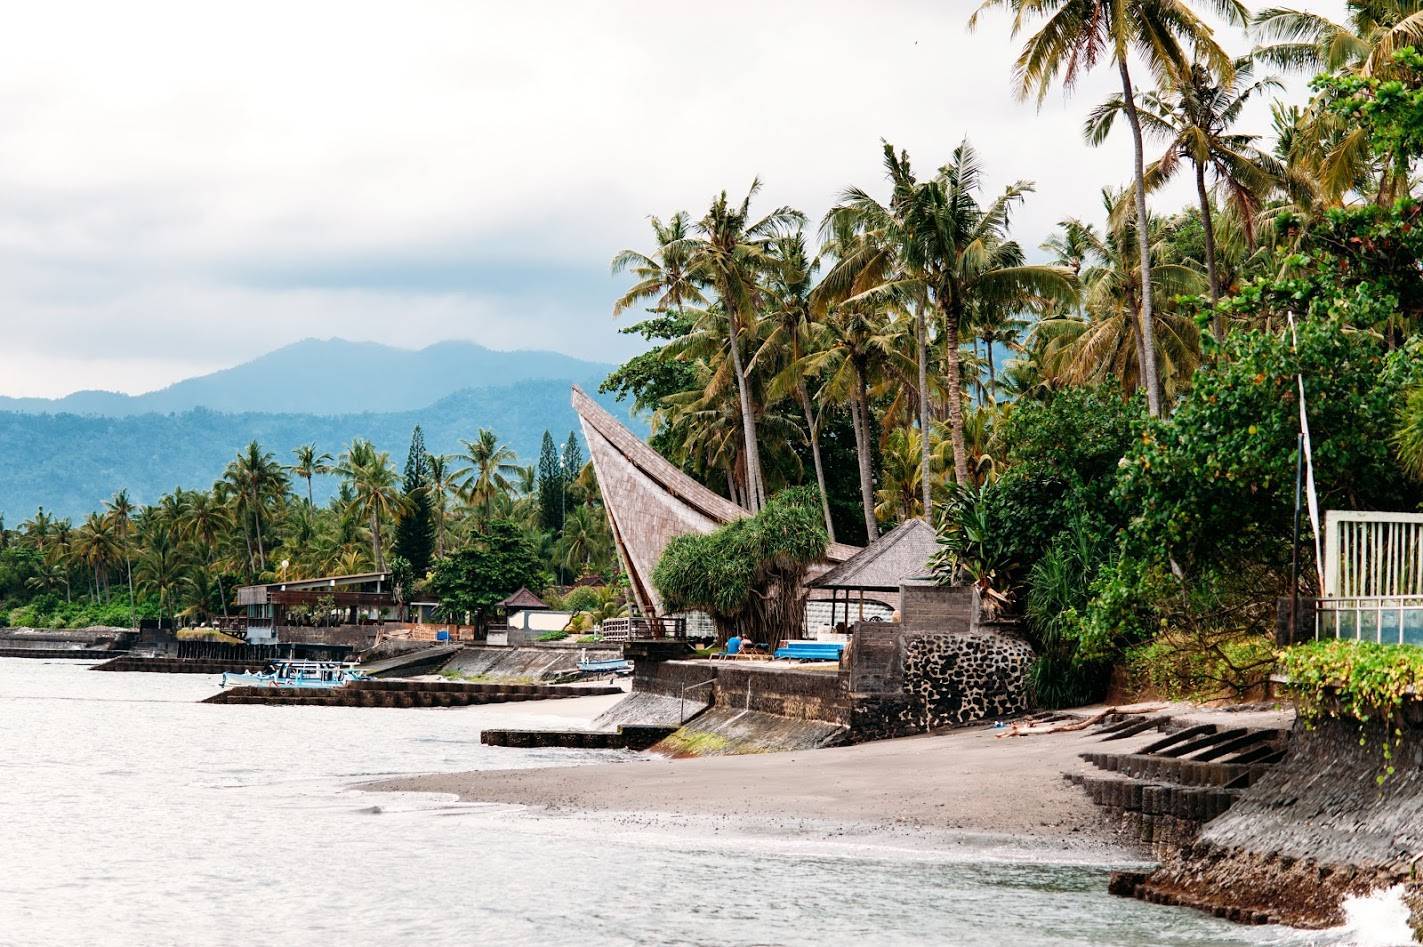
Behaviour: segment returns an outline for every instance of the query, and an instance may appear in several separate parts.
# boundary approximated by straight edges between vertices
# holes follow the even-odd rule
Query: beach
[[[635,764],[601,764],[422,775],[365,784],[365,789],[448,793],[470,802],[517,804],[552,812],[601,813],[714,825],[718,830],[823,835],[846,834],[921,838],[944,844],[961,835],[1077,854],[1141,854],[1105,822],[1083,792],[1066,781],[1064,773],[1088,771],[1078,754],[1098,746],[1099,735],[1077,732],[1001,738],[1002,729],[979,726],[938,734],[801,752],[675,760],[652,756]],[[1154,731],[1110,744],[1123,750],[1148,743],[1160,735]]]

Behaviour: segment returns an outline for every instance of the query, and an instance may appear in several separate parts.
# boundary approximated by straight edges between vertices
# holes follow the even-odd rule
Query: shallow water
[[[1106,866],[1051,865],[1034,856],[1005,859],[999,853],[841,846],[800,839],[732,838],[597,817],[546,816],[506,806],[466,805],[428,794],[371,794],[349,788],[356,781],[385,775],[610,761],[653,766],[623,752],[483,748],[479,728],[528,722],[499,706],[417,710],[204,705],[195,702],[217,689],[216,678],[192,675],[90,673],[83,663],[0,659],[0,778],[5,800],[0,826],[0,944],[190,945],[195,944],[731,944],[1198,945],[1339,943],[1339,936],[1313,937],[1277,928],[1244,929],[1193,912],[1112,898],[1105,893]]]

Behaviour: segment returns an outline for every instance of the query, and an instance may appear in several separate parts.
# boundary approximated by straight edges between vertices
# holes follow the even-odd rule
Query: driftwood
[[[1063,723],[1048,727],[1039,727],[1035,726],[1023,727],[1015,724],[1002,734],[997,734],[998,738],[1081,731],[1098,724],[1111,715],[1153,713],[1165,709],[1167,705],[1163,703],[1150,703],[1109,707],[1090,717],[1068,723]]]

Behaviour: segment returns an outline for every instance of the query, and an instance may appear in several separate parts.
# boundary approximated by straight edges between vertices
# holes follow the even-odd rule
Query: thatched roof
[[[853,556],[810,583],[813,588],[885,591],[897,591],[904,580],[926,573],[930,559],[938,549],[937,534],[929,524],[920,519],[910,519],[888,532]]]
[[[633,596],[645,615],[666,614],[649,578],[667,544],[676,536],[693,533],[707,533],[734,520],[750,515],[748,511],[699,483],[658,454],[576,386],[572,388],[572,405],[580,420],[620,558],[631,583]],[[826,554],[830,562],[842,562],[858,551],[857,547],[832,544]]]
[[[521,587],[519,590],[497,604],[502,607],[511,610],[549,609],[548,605],[526,587]]]

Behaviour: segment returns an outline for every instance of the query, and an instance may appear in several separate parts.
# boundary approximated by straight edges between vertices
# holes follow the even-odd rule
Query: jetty
[[[622,693],[622,689],[614,686],[563,686],[375,679],[355,681],[329,688],[297,688],[241,686],[230,688],[205,699],[203,703],[405,708],[424,707],[458,707],[482,704],[571,698]]]

